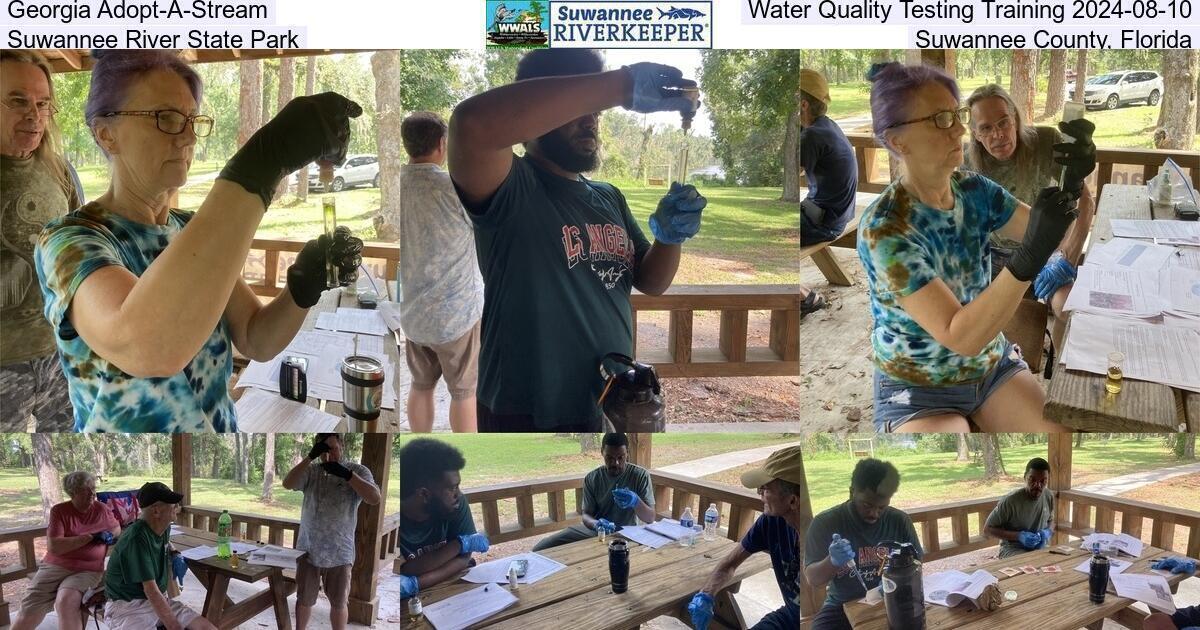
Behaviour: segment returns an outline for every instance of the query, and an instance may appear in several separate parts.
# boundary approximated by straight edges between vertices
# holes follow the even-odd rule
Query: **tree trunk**
[[[1192,49],[1162,51],[1163,92],[1161,96],[1160,127],[1154,135],[1156,149],[1179,150],[1189,150],[1193,148],[1197,114],[1196,97],[1197,74],[1200,69],[1200,50]]]
[[[398,242],[400,225],[401,169],[405,159],[400,131],[403,115],[400,57],[400,50],[380,50],[371,55],[372,72],[375,79],[376,121],[376,141],[379,161],[380,203],[378,218],[375,222],[376,230],[376,239],[391,242]]]
[[[1187,459],[1195,459],[1196,457],[1195,453],[1196,435],[1195,433],[1187,433],[1180,436],[1184,441],[1183,457]]]
[[[104,477],[107,473],[107,454],[105,450],[106,440],[104,436],[91,434],[87,434],[87,439],[93,453],[93,462],[94,474],[99,478]]]
[[[315,88],[316,56],[308,56],[306,64],[306,78],[304,95],[312,95]],[[307,201],[308,192],[309,166],[305,165],[299,172],[297,176],[297,196],[301,202]]]
[[[277,112],[283,108],[294,97],[295,79],[294,58],[288,57],[280,60],[278,72],[278,93],[276,107]],[[280,183],[276,191],[276,198],[287,192],[288,182],[289,178],[284,178]]]
[[[210,478],[215,480],[220,478],[220,456],[221,450],[219,444],[214,444],[211,472]]]
[[[1028,121],[1033,121],[1034,103],[1036,94],[1037,68],[1037,51],[1023,50],[1012,50],[1010,94],[1015,102],[1023,118]]]
[[[154,445],[154,434],[143,434],[145,442],[145,471],[150,472],[153,470],[155,465],[153,449]]]
[[[1005,473],[1002,459],[1000,453],[999,443],[997,434],[983,434],[981,437],[982,455],[985,467],[984,476],[984,481],[993,481],[998,479]]]
[[[1044,114],[1047,119],[1052,118],[1061,110],[1065,97],[1065,83],[1067,51],[1060,49],[1050,50],[1050,57],[1049,80]]]
[[[1075,91],[1072,97],[1073,101],[1081,103],[1084,101],[1084,92],[1087,75],[1087,69],[1088,49],[1079,49],[1076,56],[1075,75]]]
[[[782,201],[787,202],[799,203],[800,199],[799,190],[799,142],[800,126],[799,99],[796,98],[796,108],[788,118],[783,145],[783,184]]]
[[[1083,438],[1084,434],[1082,432],[1078,432],[1075,436],[1075,440],[1074,447],[1075,449],[1079,449],[1083,447]]]
[[[956,461],[963,462],[969,461],[970,459],[969,445],[967,439],[967,435],[961,433],[956,435],[957,447],[957,452]]]
[[[262,60],[250,60],[239,62],[239,120],[237,144],[240,148],[261,125],[262,87]]]
[[[233,435],[234,443],[234,463],[233,470],[235,483],[240,484],[244,483],[242,473],[243,434],[237,433]]]
[[[51,439],[49,434],[39,433],[30,434],[33,450],[34,466],[41,492],[44,522],[49,522],[50,507],[62,501],[61,482],[59,474],[53,463]]]
[[[270,433],[265,434],[263,485],[261,498],[262,502],[267,503],[271,502],[273,498],[273,484],[275,476],[275,435]]]
[[[271,119],[270,92],[267,88],[269,84],[268,75],[271,65],[260,62],[261,78],[260,87],[261,101],[259,126],[265,125]]]
[[[645,162],[649,141],[653,134],[653,125],[647,125],[642,132],[642,137],[637,164],[636,175],[639,182],[645,182],[646,176]]]
[[[580,452],[585,455],[594,454],[596,450],[595,434],[589,433],[579,434],[580,442]]]

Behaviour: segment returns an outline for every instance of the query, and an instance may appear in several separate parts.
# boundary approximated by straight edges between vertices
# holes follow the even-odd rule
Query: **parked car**
[[[1163,79],[1157,72],[1140,70],[1122,70],[1089,77],[1085,84],[1084,103],[1090,108],[1098,108],[1115,109],[1122,104],[1143,100],[1151,106],[1159,104],[1163,89]],[[1067,85],[1068,98],[1074,93],[1074,81]]]
[[[379,163],[376,155],[359,154],[347,156],[345,163],[334,170],[334,179],[330,187],[331,192],[339,192],[347,187],[366,184],[376,187],[380,186]],[[316,189],[319,185],[319,169],[313,163],[309,168],[309,188]]]

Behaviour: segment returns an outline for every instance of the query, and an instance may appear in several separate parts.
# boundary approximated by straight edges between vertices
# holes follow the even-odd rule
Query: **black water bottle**
[[[628,544],[622,539],[615,539],[610,542],[608,547],[610,576],[612,591],[618,595],[627,591],[630,566]]]
[[[1089,598],[1091,602],[1099,604],[1104,602],[1109,578],[1110,563],[1108,558],[1100,554],[1099,543],[1093,543],[1093,556],[1090,563],[1089,580]]]
[[[917,559],[915,549],[911,543],[894,544],[882,572],[882,583],[889,630],[923,630],[925,626],[925,614],[921,562]]]

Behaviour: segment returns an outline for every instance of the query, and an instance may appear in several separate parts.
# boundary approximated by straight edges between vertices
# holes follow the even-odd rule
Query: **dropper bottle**
[[[319,173],[319,180],[325,193],[322,198],[324,233],[329,239],[331,243],[337,226],[336,211],[336,201],[332,191],[332,186],[334,179],[334,163],[326,161],[318,161]],[[335,288],[340,285],[338,270],[327,250],[326,257],[326,288]]]

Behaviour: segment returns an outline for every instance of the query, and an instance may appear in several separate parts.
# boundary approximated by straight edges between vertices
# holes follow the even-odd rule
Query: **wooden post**
[[[380,491],[381,501],[375,505],[361,504],[358,510],[355,532],[355,558],[352,570],[348,608],[350,621],[369,626],[373,625],[378,613],[377,574],[380,555],[380,543],[386,503],[389,492],[388,487],[392,457],[392,433],[370,433],[365,435],[361,464],[370,470]]]
[[[800,607],[801,619],[811,620],[821,608],[825,595],[825,589],[815,587],[806,579],[801,570],[801,588]],[[800,492],[801,528],[799,532],[802,553],[807,532],[807,528],[813,520],[813,514],[809,491],[807,487],[807,479],[801,456],[801,477]]]
[[[1069,522],[1065,513],[1067,502],[1061,498],[1061,492],[1071,489],[1073,445],[1073,435],[1068,433],[1049,433],[1048,454],[1047,460],[1050,466],[1050,474],[1049,485],[1054,493],[1054,510],[1056,523],[1065,523]],[[1059,532],[1057,526],[1051,542],[1056,545],[1067,543],[1067,535]]]
[[[652,433],[631,433],[627,435],[629,444],[627,457],[628,461],[648,470],[652,468]]]
[[[184,495],[181,505],[190,505],[192,460],[193,456],[192,435],[187,433],[177,433],[172,435],[172,490]]]
[[[952,49],[925,49],[920,51],[921,62],[927,65],[933,65],[943,69],[952,77],[956,77],[956,51]]]

